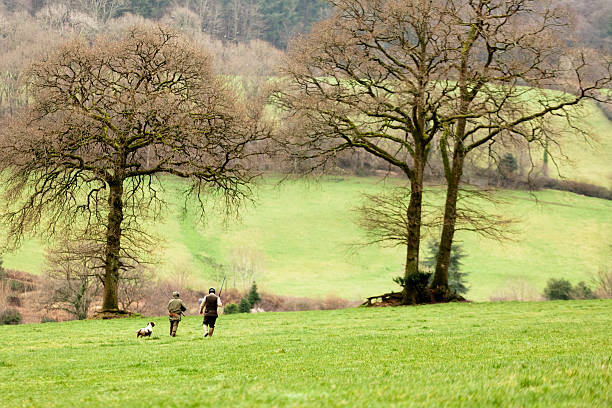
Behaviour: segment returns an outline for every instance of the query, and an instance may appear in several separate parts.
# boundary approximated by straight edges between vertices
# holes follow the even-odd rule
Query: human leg
[[[208,322],[209,326],[208,337],[212,337],[214,331],[216,319],[218,317],[214,316],[211,316]]]
[[[203,322],[204,337],[207,337],[209,334],[209,324],[208,317],[204,315]]]
[[[178,320],[174,320],[172,323],[171,328],[171,336],[174,337],[176,336],[176,332],[178,328],[179,322]]]

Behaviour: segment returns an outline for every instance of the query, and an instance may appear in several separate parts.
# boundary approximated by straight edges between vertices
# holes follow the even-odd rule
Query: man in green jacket
[[[173,299],[171,299],[168,305],[169,318],[170,322],[170,336],[175,337],[178,326],[181,319],[181,316],[187,309],[183,301],[179,297],[179,293],[175,291],[173,294]]]

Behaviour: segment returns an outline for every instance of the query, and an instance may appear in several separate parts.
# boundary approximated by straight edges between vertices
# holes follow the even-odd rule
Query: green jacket
[[[170,320],[181,320],[181,312],[183,312],[187,310],[186,306],[180,298],[175,298],[169,301],[168,308],[169,316]]]

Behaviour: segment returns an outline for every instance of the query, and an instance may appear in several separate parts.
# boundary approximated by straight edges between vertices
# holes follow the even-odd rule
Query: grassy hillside
[[[550,146],[551,151],[558,159],[556,163],[550,163],[550,175],[563,177],[571,180],[589,183],[612,189],[612,123],[595,103],[587,102],[576,115],[584,119],[578,126],[585,131],[586,135],[579,135],[572,129],[566,129],[566,125],[560,126],[560,132],[563,128],[563,133],[559,138],[559,146]],[[542,151],[531,158],[536,166],[541,166],[542,160]]]
[[[136,339],[135,332],[150,319],[125,319],[109,321],[81,321],[0,327],[0,402],[3,407],[146,407],[153,406],[182,407],[208,406],[349,407],[475,407],[492,406],[515,407],[603,407],[612,405],[611,383],[612,343],[608,332],[612,322],[612,300],[529,303],[452,304],[417,307],[221,316],[213,339],[202,339],[199,317],[188,317],[181,322],[176,338],[169,338],[167,317],[152,319],[157,323],[152,339]]]
[[[404,256],[402,248],[363,247],[352,245],[363,241],[363,232],[356,225],[353,209],[360,201],[362,192],[377,193],[390,186],[371,178],[329,178],[317,183],[295,181],[277,186],[270,178],[257,189],[257,205],[246,207],[241,220],[230,219],[225,225],[220,216],[211,211],[206,224],[198,224],[194,215],[178,216],[181,199],[175,197],[166,220],[153,228],[160,238],[160,247],[154,254],[164,262],[157,268],[163,276],[187,280],[195,288],[218,283],[218,277],[224,272],[217,266],[248,261],[256,264],[254,277],[261,289],[277,293],[298,296],[325,296],[331,293],[351,300],[396,289],[391,279],[401,273]],[[458,239],[465,251],[464,270],[470,272],[468,297],[475,300],[485,300],[502,290],[524,291],[537,295],[550,277],[563,277],[575,282],[589,279],[590,275],[609,262],[612,250],[609,244],[612,232],[612,202],[556,191],[545,191],[534,194],[517,191],[505,191],[497,194],[507,202],[491,210],[517,219],[513,241],[502,243],[486,240],[468,233],[460,233]],[[37,242],[29,242],[21,251],[6,257],[5,266],[39,272],[42,264],[41,247]],[[240,275],[228,267],[229,284],[240,286]],[[178,197],[179,184],[168,183],[167,196]]]

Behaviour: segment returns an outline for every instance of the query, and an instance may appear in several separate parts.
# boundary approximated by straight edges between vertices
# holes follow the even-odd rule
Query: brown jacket
[[[205,297],[200,306],[200,314],[204,313],[205,316],[218,316],[218,307],[222,307],[222,303],[219,297],[212,293],[211,293]]]

